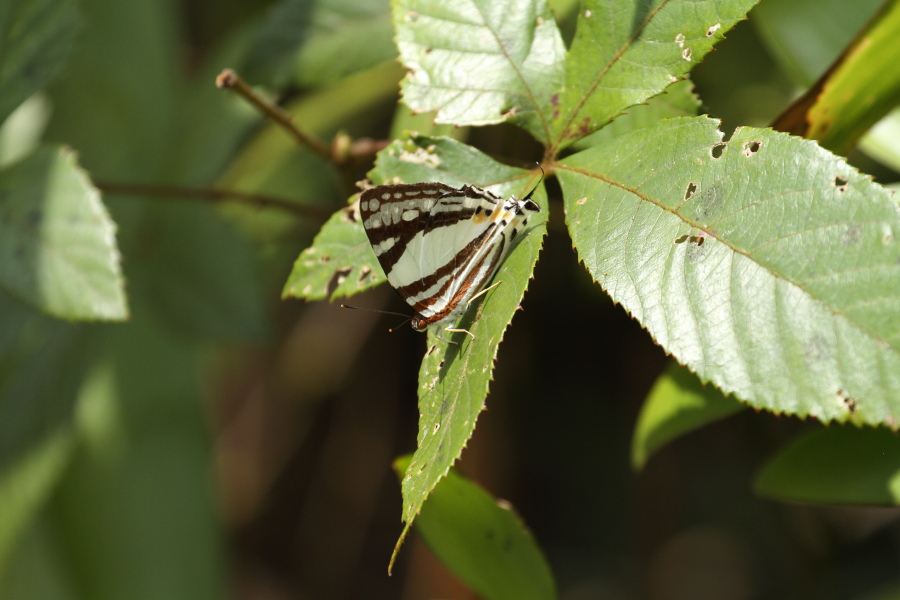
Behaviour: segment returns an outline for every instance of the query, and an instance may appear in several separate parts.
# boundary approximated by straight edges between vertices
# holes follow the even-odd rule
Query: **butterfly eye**
[[[533,201],[529,199],[525,201],[521,204],[522,209],[527,212],[540,212],[539,206]]]

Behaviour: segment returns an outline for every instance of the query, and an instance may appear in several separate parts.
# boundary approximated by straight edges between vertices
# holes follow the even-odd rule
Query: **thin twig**
[[[276,104],[265,98],[256,92],[232,69],[225,69],[216,77],[216,84],[219,88],[233,90],[254,106],[263,114],[273,120],[284,128],[296,138],[299,143],[309,148],[326,160],[336,162],[331,148],[312,134],[303,130],[293,122],[292,116]]]
[[[216,84],[219,88],[233,90],[259,110],[264,115],[271,119],[288,131],[300,144],[309,148],[321,157],[340,167],[350,166],[366,160],[391,143],[387,140],[376,140],[369,138],[360,138],[353,141],[346,133],[337,133],[330,146],[295,123],[291,114],[256,92],[232,69],[225,69],[216,77]]]
[[[97,188],[108,194],[146,195],[173,199],[184,198],[202,199],[214,202],[222,202],[235,200],[262,208],[277,208],[316,222],[323,223],[329,218],[330,213],[319,207],[301,205],[284,199],[234,191],[205,188],[196,188],[162,185],[126,184],[102,182],[94,182]]]

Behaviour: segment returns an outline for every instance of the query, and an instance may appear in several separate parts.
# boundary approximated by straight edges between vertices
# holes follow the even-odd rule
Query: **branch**
[[[324,142],[295,123],[291,114],[256,92],[232,69],[225,69],[216,77],[216,84],[219,88],[233,90],[255,107],[264,115],[271,119],[291,134],[300,144],[309,148],[319,156],[338,166],[345,166],[362,158],[369,158],[390,143],[385,140],[373,140],[365,137],[354,141],[345,134],[337,134],[330,147]]]

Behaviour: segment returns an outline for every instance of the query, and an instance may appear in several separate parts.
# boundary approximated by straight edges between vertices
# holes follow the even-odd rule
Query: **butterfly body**
[[[390,283],[417,314],[411,322],[414,329],[421,331],[432,325],[456,320],[466,309],[469,302],[484,290],[526,224],[528,216],[541,210],[531,198],[534,190],[521,200],[511,198],[506,200],[487,190],[468,185],[457,188],[441,183],[415,183],[380,186],[364,191],[360,199],[360,211],[364,227],[374,251]]]

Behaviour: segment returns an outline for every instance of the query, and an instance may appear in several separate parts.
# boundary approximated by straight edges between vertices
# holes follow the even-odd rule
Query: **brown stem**
[[[301,144],[308,147],[321,157],[332,162],[337,162],[331,148],[312,134],[303,130],[293,122],[292,116],[276,104],[263,97],[246,84],[242,78],[234,71],[230,69],[225,69],[216,77],[216,85],[220,88],[233,90],[254,106],[263,114],[283,127]]]

